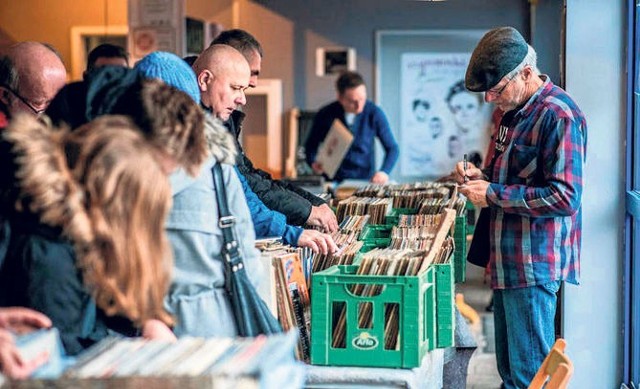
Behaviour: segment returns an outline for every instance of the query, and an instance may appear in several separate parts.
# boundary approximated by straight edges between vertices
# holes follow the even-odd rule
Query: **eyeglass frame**
[[[0,87],[4,88],[10,92],[16,97],[24,104],[36,115],[40,115],[46,111],[46,107],[42,109],[39,110],[34,107],[26,98],[22,96],[16,91],[12,88],[6,85],[0,85]]]
[[[494,91],[490,89],[486,91],[485,90],[485,94],[488,94],[496,98],[500,97],[501,95],[509,84],[510,84],[512,80],[516,78],[517,76],[521,71],[522,70],[515,72],[515,74],[511,77],[509,79],[498,91]]]

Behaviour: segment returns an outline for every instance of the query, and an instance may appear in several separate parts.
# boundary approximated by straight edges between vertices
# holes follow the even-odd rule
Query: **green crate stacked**
[[[399,216],[402,215],[412,215],[417,214],[418,210],[417,208],[393,208],[390,214],[386,216],[386,220],[385,220],[387,224],[396,225],[397,227],[399,220]]]
[[[454,274],[451,262],[444,264],[433,264],[435,276],[436,331],[437,348],[453,347],[454,343],[455,317],[454,308],[454,287],[453,278]]]
[[[475,225],[479,211],[479,208],[476,208],[471,201],[467,200],[465,207],[466,211],[467,221],[467,233],[469,234],[473,234],[475,229]]]
[[[372,276],[356,275],[357,266],[335,266],[312,275],[311,364],[318,365],[354,366],[409,368],[418,367],[424,355],[435,347],[434,271],[432,267],[419,276]],[[398,346],[393,349],[385,349],[385,313],[390,306],[398,307],[399,332]],[[346,309],[345,342],[337,347],[333,347],[333,331],[342,308]],[[355,296],[350,289],[354,284],[383,285],[381,292],[375,296]],[[358,313],[366,306],[371,307],[373,320],[369,328],[358,328]]]
[[[389,239],[391,235],[391,231],[394,225],[388,224],[383,224],[373,225],[369,224],[364,227],[359,237],[359,240],[364,241],[376,239],[385,238]]]
[[[455,283],[460,283],[466,281],[466,266],[467,244],[467,232],[466,215],[456,217],[453,238],[454,236],[455,249],[453,263],[454,261],[454,267]]]
[[[360,251],[362,254],[377,248],[384,248],[389,247],[391,240],[391,230],[394,226],[387,224],[381,225],[366,225],[360,235],[359,240],[363,241],[363,245]]]
[[[390,238],[373,238],[375,239],[370,239],[363,242],[363,245],[360,250],[360,253],[365,253],[370,251],[376,248],[385,248],[389,247],[391,240]]]

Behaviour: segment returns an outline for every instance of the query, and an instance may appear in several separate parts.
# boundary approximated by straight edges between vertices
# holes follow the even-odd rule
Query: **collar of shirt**
[[[519,116],[529,115],[535,110],[537,106],[543,103],[543,99],[537,98],[542,94],[546,94],[554,86],[549,76],[542,74],[538,76],[543,80],[543,83],[536,91],[527,101],[526,103],[517,109],[516,115]]]

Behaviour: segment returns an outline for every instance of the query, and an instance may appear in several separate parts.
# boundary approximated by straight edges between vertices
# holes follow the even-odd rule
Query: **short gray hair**
[[[513,78],[527,66],[531,67],[535,74],[541,74],[537,66],[537,54],[534,48],[530,45],[528,45],[528,49],[527,53],[519,65],[507,74],[506,74],[504,78],[509,79]]]

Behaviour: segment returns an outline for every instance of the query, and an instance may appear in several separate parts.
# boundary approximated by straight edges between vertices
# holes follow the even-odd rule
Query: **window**
[[[627,200],[626,205],[627,215],[625,225],[626,237],[625,252],[624,317],[624,381],[629,382],[640,382],[640,323],[637,319],[640,315],[640,54],[640,7],[635,6],[634,1],[629,1],[628,30],[628,69],[632,70],[628,74],[627,130],[626,156],[626,182]]]

